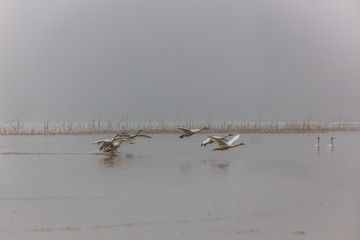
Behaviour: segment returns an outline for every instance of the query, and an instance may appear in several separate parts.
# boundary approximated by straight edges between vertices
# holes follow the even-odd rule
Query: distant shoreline
[[[136,122],[122,120],[117,122],[111,121],[87,121],[75,122],[71,121],[65,122],[49,122],[51,121],[32,123],[24,123],[18,120],[0,124],[0,135],[80,135],[103,134],[112,134],[124,131],[129,132],[133,132],[141,129],[145,132],[150,134],[173,133],[178,132],[173,128],[178,126],[192,128],[199,128],[205,126],[211,128],[205,132],[210,133],[230,132],[239,133],[320,133],[329,132],[360,131],[360,122],[324,122],[320,121],[314,122],[309,121],[299,122],[290,122],[274,121],[270,122],[234,121],[216,121],[212,120],[202,121],[152,121]]]

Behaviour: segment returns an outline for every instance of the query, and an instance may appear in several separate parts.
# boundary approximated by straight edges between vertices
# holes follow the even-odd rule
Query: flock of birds
[[[99,145],[99,150],[103,152],[108,152],[112,153],[117,152],[117,149],[123,144],[131,144],[135,143],[135,141],[136,137],[151,138],[151,136],[146,135],[142,134],[138,134],[143,130],[140,129],[137,133],[132,135],[130,134],[126,134],[126,132],[119,133],[115,135],[112,139],[105,139],[94,142],[92,143]]]
[[[120,133],[116,134],[113,138],[109,139],[103,139],[92,143],[99,145],[99,151],[104,152],[108,152],[113,153],[117,152],[117,149],[123,144],[133,144],[138,136],[139,137],[147,138],[151,138],[151,136],[140,134],[141,128],[137,133],[132,135],[125,132]],[[218,148],[213,149],[213,151],[218,150],[223,151],[228,149],[237,147],[246,144],[242,142],[238,144],[233,144],[240,136],[239,134],[235,136],[231,133],[223,137],[215,136],[208,136],[208,138],[202,142],[201,146],[205,146],[209,144],[216,143],[218,144]],[[209,129],[208,127],[204,127],[199,129],[193,129],[176,127],[175,129],[181,132],[182,134],[179,138],[188,137],[193,135],[201,132],[201,131]],[[229,140],[227,138],[233,135],[233,138]]]
[[[106,152],[115,153],[119,147],[123,144],[131,144],[135,143],[135,139],[138,137],[147,138],[151,138],[151,136],[140,134],[141,129],[135,134],[128,134],[124,132],[116,134],[112,139],[108,139],[100,140],[93,143],[99,145],[99,151]],[[218,150],[222,151],[240,146],[245,145],[244,141],[238,144],[233,144],[240,136],[239,134],[235,136],[231,133],[227,135],[222,137],[218,136],[210,136],[202,142],[201,146],[205,146],[214,143],[218,144],[218,148],[213,149],[213,151]],[[179,138],[188,137],[193,135],[201,132],[201,131],[209,129],[208,127],[205,127],[197,129],[193,129],[178,127],[174,128],[183,134]],[[335,137],[330,137],[330,144],[326,144],[326,148],[334,149],[334,141]],[[320,141],[320,135],[317,138],[317,144],[315,144],[315,148],[321,148]],[[229,140],[227,138],[231,136],[233,137]]]

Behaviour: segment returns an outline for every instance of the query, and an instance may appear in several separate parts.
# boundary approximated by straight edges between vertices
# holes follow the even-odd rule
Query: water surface
[[[154,139],[137,139],[136,144],[122,145],[118,154],[101,154],[91,142],[112,136],[106,135],[65,136],[0,136],[0,239],[198,239],[297,239],[360,240],[360,187],[360,147],[360,133],[343,133],[320,134],[323,147],[327,144],[331,136],[336,136],[334,149],[314,148],[318,134],[242,134],[241,138],[247,145],[225,151],[211,151],[216,145],[200,146],[206,135],[202,134],[180,139],[174,134],[152,135]]]

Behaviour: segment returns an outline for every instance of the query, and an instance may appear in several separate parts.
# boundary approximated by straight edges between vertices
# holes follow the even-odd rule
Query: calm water
[[[9,239],[181,239],[297,239],[360,240],[360,133],[321,134],[321,143],[324,147],[332,136],[336,136],[334,150],[322,148],[318,151],[314,146],[318,134],[243,134],[240,139],[248,145],[222,152],[212,150],[216,145],[200,146],[206,135],[195,135],[189,138],[179,139],[178,135],[168,134],[153,135],[153,139],[137,139],[136,144],[124,145],[116,155],[97,153],[97,146],[90,143],[112,135],[70,136],[0,136],[0,239]]]

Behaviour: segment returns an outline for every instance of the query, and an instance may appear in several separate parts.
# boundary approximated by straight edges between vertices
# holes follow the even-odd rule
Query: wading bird
[[[232,139],[227,142],[224,141],[217,138],[211,137],[213,136],[209,136],[207,137],[213,140],[213,141],[217,143],[219,147],[215,149],[213,149],[213,151],[218,150],[222,150],[220,151],[226,150],[230,148],[239,147],[237,146],[245,145],[245,143],[243,142],[239,143],[241,144],[232,145],[233,142],[238,139],[240,135],[239,134],[235,136]]]
[[[202,142],[201,146],[206,146],[207,144],[211,144],[215,142],[211,139],[209,138],[208,138]],[[233,136],[233,134],[231,133],[227,135],[222,137],[214,136],[212,137],[217,138],[219,139],[227,142],[229,140],[225,139],[230,136]]]
[[[337,138],[334,137],[332,137],[330,138],[331,142],[331,143],[326,145],[327,148],[334,148],[334,145],[333,140]]]
[[[318,143],[316,144],[315,145],[316,148],[320,148],[320,136],[318,136],[317,139]]]
[[[175,127],[175,129],[183,133],[182,134],[180,137],[181,138],[185,137],[189,137],[193,135],[194,134],[201,132],[201,131],[209,129],[208,127],[204,127],[199,129],[191,129],[185,128]]]

